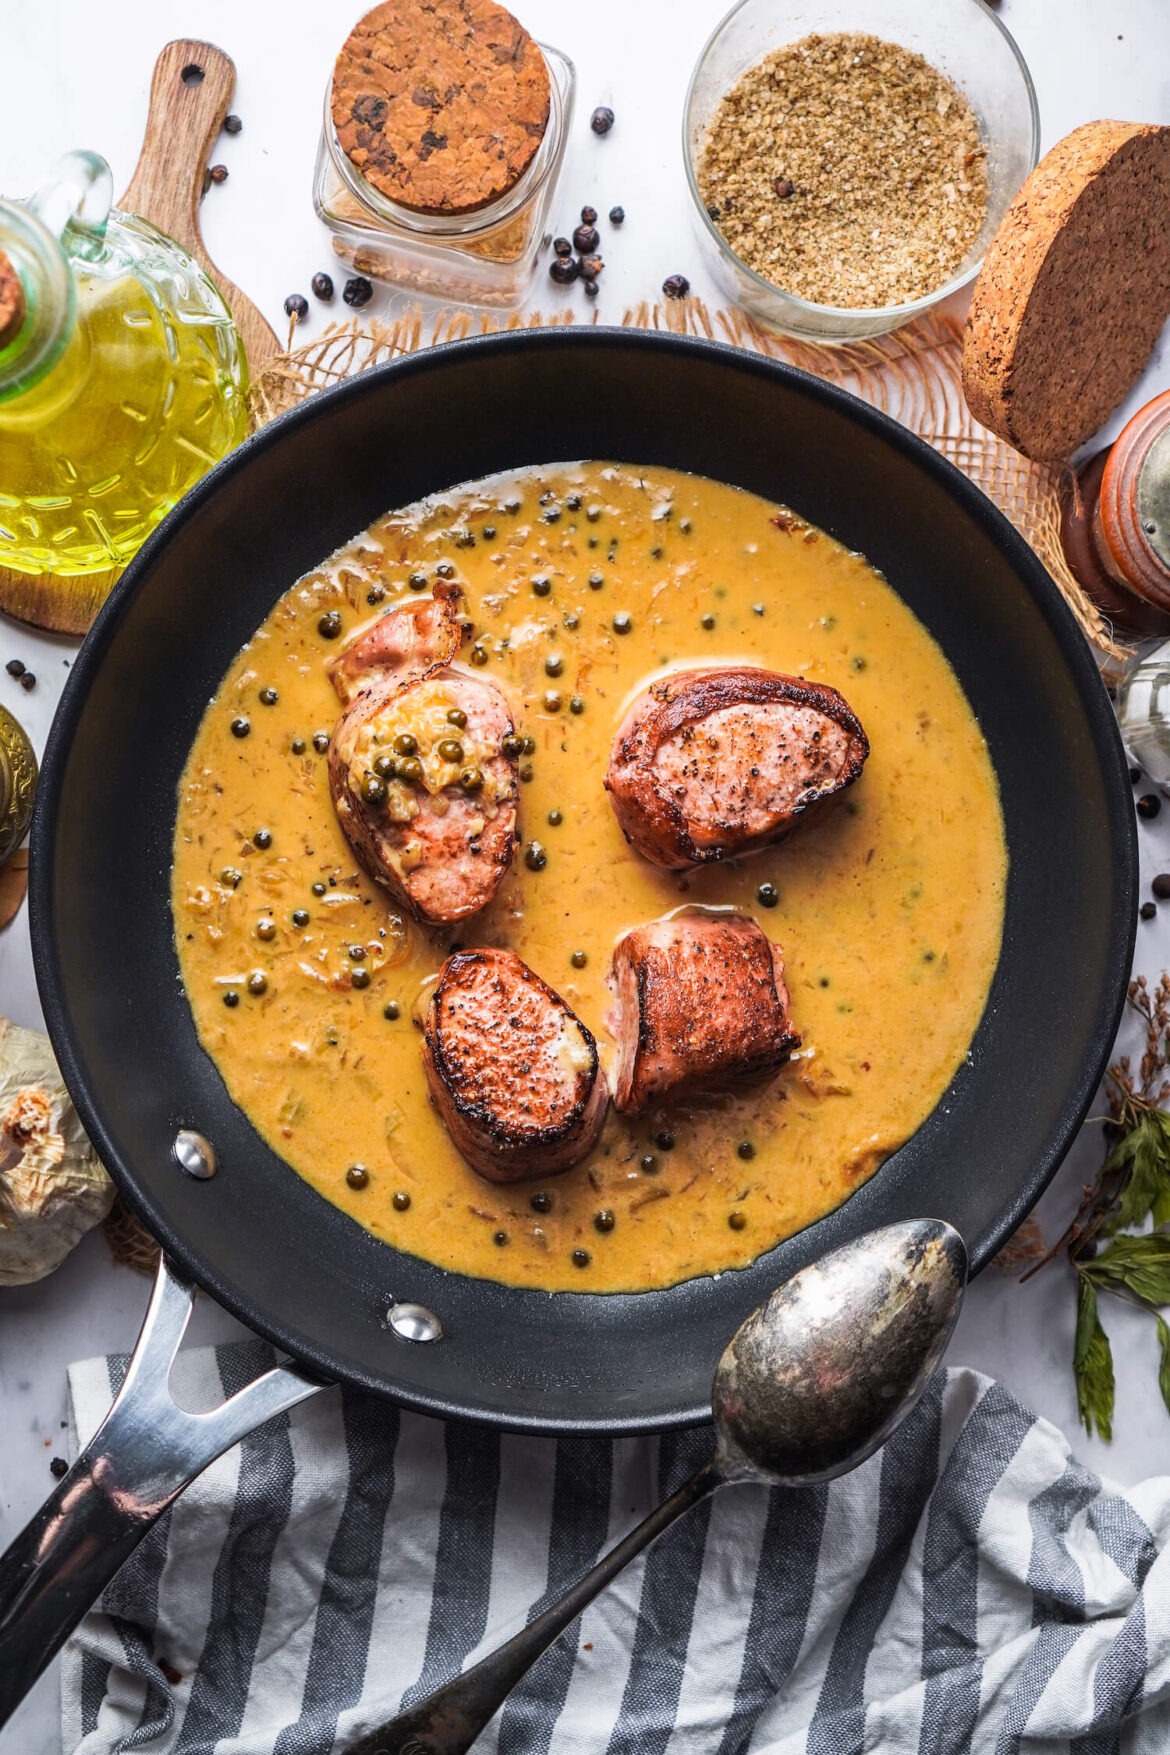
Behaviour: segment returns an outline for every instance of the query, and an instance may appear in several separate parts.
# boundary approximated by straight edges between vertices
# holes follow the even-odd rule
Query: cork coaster
[[[10,342],[23,321],[25,305],[23,287],[11,260],[4,252],[0,250],[0,347],[6,346]]]
[[[1170,309],[1170,127],[1099,120],[1072,131],[1047,154],[1026,181],[995,235],[974,289],[964,338],[963,388],[975,418],[1031,458],[1064,460],[1091,436],[1121,402],[1147,362]]]
[[[486,206],[508,191],[528,169],[544,138],[550,111],[550,77],[539,47],[507,9],[487,0],[384,0],[361,19],[348,38],[336,62],[331,93],[332,118],[341,147],[355,168],[386,198],[413,211],[456,215]]]

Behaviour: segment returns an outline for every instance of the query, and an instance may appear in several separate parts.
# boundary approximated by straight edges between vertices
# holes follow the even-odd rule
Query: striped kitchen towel
[[[667,1534],[530,1673],[480,1741],[484,1755],[1007,1755],[1167,1755],[1170,1738],[1170,1477],[1122,1493],[1075,1463],[1062,1436],[985,1377],[962,1369],[943,1375],[885,1450],[844,1481],[798,1492],[744,1485],[718,1493]],[[588,1564],[709,1454],[707,1431],[648,1440],[537,1440],[444,1425],[363,1396],[328,1392],[268,1425],[207,1470],[145,1541],[65,1651],[62,1722],[66,1755],[330,1755],[475,1660]],[[180,1354],[173,1377],[179,1399],[196,1408],[238,1388],[273,1358],[259,1341]],[[76,1430],[88,1437],[120,1382],[124,1358],[75,1365],[70,1380]]]

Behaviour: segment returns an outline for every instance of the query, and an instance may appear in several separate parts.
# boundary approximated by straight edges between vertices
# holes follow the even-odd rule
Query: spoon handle
[[[478,1664],[428,1696],[425,1700],[353,1745],[348,1755],[464,1755],[525,1673],[624,1567],[680,1516],[723,1482],[713,1459],[646,1518],[544,1612]]]

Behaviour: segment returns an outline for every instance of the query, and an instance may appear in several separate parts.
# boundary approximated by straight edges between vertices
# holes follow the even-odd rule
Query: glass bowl
[[[755,321],[809,341],[843,343],[889,332],[931,308],[973,279],[1007,208],[1039,156],[1039,118],[1033,82],[1015,42],[983,0],[790,0],[741,0],[709,37],[692,76],[684,107],[683,150],[702,252],[716,280]],[[708,214],[697,183],[697,162],[706,132],[722,97],[744,72],[769,53],[815,33],[860,32],[894,42],[921,55],[960,89],[972,107],[987,154],[988,206],[980,232],[957,270],[931,294],[903,303],[872,308],[823,306],[788,293],[747,266],[728,244]]]

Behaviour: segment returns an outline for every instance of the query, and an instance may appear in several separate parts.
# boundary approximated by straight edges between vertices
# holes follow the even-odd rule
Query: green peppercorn
[[[320,897],[326,894],[327,887],[325,883],[321,881],[317,881],[312,884],[311,888],[314,895]]]
[[[396,1001],[391,1000],[387,1002],[383,1009],[383,1017],[389,1021],[396,1021],[400,1015],[400,1008]]]
[[[510,759],[517,759],[524,751],[524,739],[514,733],[510,733],[503,738],[500,748],[503,755]]]
[[[270,831],[262,828],[256,831],[253,837],[253,844],[260,850],[266,850],[271,847],[273,838]]]
[[[604,1234],[613,1230],[616,1222],[615,1215],[611,1209],[600,1209],[593,1217],[594,1228],[600,1233]]]
[[[757,899],[761,906],[768,908],[774,908],[778,903],[779,897],[777,887],[770,883],[762,883],[757,890]]]
[[[583,950],[579,949],[573,951],[570,958],[571,966],[577,969],[582,969],[587,965],[588,959],[587,953]]]
[[[716,619],[714,615],[708,612],[701,617],[701,625],[706,630],[712,630],[716,624]]]
[[[485,647],[478,643],[473,646],[469,655],[472,663],[481,667],[487,664],[489,655]]]
[[[591,522],[597,522],[600,518],[602,514],[602,506],[594,504],[587,508],[586,513],[587,520]]]
[[[239,1005],[239,993],[233,990],[227,990],[223,996],[223,1002],[226,1007],[233,1009]]]
[[[554,677],[561,675],[563,668],[563,660],[559,655],[553,654],[546,658],[544,667],[547,675]]]
[[[575,1266],[582,1269],[588,1267],[591,1259],[588,1251],[581,1248],[573,1249],[571,1260]]]
[[[453,708],[448,710],[446,717],[448,722],[461,730],[467,725],[467,714],[461,709],[457,708]]]
[[[746,1227],[747,1221],[746,1215],[741,1210],[735,1210],[729,1215],[728,1220],[729,1227],[736,1231],[741,1231]]]
[[[563,813],[558,809],[554,809],[548,812],[547,821],[552,826],[560,826],[563,821]]]
[[[349,1187],[353,1189],[364,1189],[368,1184],[370,1179],[368,1170],[363,1164],[355,1163],[348,1168],[345,1174],[345,1178]]]
[[[546,690],[543,697],[543,705],[546,711],[553,713],[559,712],[563,704],[563,698],[560,692],[555,690]]]
[[[314,750],[319,754],[324,754],[328,751],[330,740],[330,734],[326,731],[322,731],[315,732],[312,739]]]
[[[532,763],[525,763],[520,766],[519,771],[519,779],[523,782],[530,782],[534,777],[534,769]]]
[[[569,706],[570,712],[575,715],[581,715],[585,709],[585,702],[582,696],[575,694],[570,697]]]
[[[406,757],[398,762],[398,777],[414,784],[420,782],[423,777],[423,769],[421,761],[416,757]]]
[[[547,854],[539,842],[533,841],[528,846],[525,852],[525,864],[532,872],[537,872],[543,869],[547,863]]]
[[[416,571],[409,576],[408,583],[410,589],[420,591],[426,589],[428,582],[428,578],[426,573]]]
[[[261,941],[268,942],[276,936],[276,923],[271,919],[266,917],[259,921],[256,928],[256,935]]]
[[[383,750],[375,759],[373,764],[374,772],[383,780],[388,780],[396,778],[398,774],[398,764],[393,756]]]
[[[551,1194],[547,1192],[537,1192],[530,1197],[530,1205],[533,1210],[542,1214],[547,1214],[552,1210],[554,1202]]]
[[[473,792],[480,790],[484,784],[484,776],[482,770],[476,766],[470,766],[465,768],[460,772],[459,779],[460,786],[466,791]]]
[[[484,540],[489,541],[494,540],[497,533],[495,525],[485,525],[482,529],[482,536]]]
[[[537,746],[535,738],[530,735],[526,735],[523,740],[523,753],[529,755],[535,754]]]
[[[309,912],[301,908],[293,911],[291,918],[293,926],[299,929],[303,928],[309,924],[310,918]]]
[[[398,1211],[405,1211],[409,1209],[411,1205],[411,1196],[406,1191],[396,1191],[392,1198],[392,1205]]]
[[[351,972],[351,986],[355,989],[363,989],[369,986],[371,979],[370,971],[363,967],[355,967]]]
[[[323,638],[331,640],[337,638],[341,632],[342,626],[340,614],[336,610],[327,612],[320,617],[317,624],[319,633]]]
[[[278,700],[278,693],[276,689],[270,686],[262,689],[259,693],[259,699],[261,703],[267,706],[271,706],[276,704]]]
[[[744,1160],[751,1160],[755,1155],[755,1148],[751,1141],[743,1140],[737,1145],[737,1153],[740,1158]]]
[[[247,737],[251,730],[250,721],[245,717],[238,717],[232,720],[230,728],[233,736],[239,739]]]
[[[306,750],[306,743],[304,739],[298,736],[292,739],[290,745],[290,749],[293,754],[298,756],[304,754]]]
[[[224,886],[234,889],[242,882],[242,873],[237,869],[230,867],[225,867],[220,873],[220,881]]]
[[[417,754],[418,748],[418,742],[416,737],[406,732],[396,735],[393,746],[396,753],[402,756],[413,756]]]
[[[438,577],[445,580],[449,580],[455,576],[455,568],[450,562],[442,562],[436,568],[436,573]]]
[[[616,614],[613,619],[613,626],[614,632],[620,635],[624,635],[632,631],[633,624],[632,619],[628,612],[623,611]]]
[[[367,602],[370,606],[374,606],[385,598],[386,594],[386,590],[384,586],[380,584],[375,584],[367,594]]]
[[[461,763],[464,753],[462,744],[456,739],[444,738],[437,743],[437,753],[442,761],[454,764]]]
[[[387,789],[385,780],[375,773],[367,773],[362,780],[360,788],[360,795],[364,803],[372,807],[378,807],[386,803]]]
[[[501,1247],[506,1246],[508,1242],[508,1233],[504,1230],[500,1229],[493,1233],[493,1242],[496,1246]]]
[[[540,575],[533,578],[531,582],[533,593],[539,597],[548,596],[551,590],[551,579],[546,576]]]
[[[266,992],[268,983],[265,974],[261,971],[255,971],[248,976],[247,985],[248,991],[252,994],[258,996]]]
[[[569,612],[563,618],[563,624],[565,628],[571,631],[575,631],[580,625],[580,616],[575,612]]]
[[[351,960],[355,962],[361,962],[365,960],[366,956],[366,949],[364,945],[355,943],[349,946],[348,954]]]
[[[672,1150],[676,1142],[674,1134],[669,1130],[664,1129],[655,1134],[655,1142],[660,1150],[667,1151]]]
[[[598,590],[602,588],[604,584],[604,576],[599,572],[594,572],[589,575],[588,580],[589,587],[594,590]]]
[[[646,1153],[640,1158],[639,1165],[641,1170],[646,1174],[656,1174],[658,1170],[658,1162],[656,1157],[652,1154]]]

